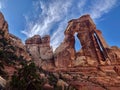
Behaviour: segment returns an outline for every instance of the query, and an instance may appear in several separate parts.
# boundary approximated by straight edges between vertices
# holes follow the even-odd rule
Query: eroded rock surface
[[[3,14],[0,12],[0,39],[4,38],[9,39],[9,38],[8,25],[4,18]]]
[[[56,67],[66,67],[83,66],[96,66],[101,65],[116,64],[113,62],[117,61],[115,62],[119,63],[119,55],[120,53],[119,49],[115,50],[115,49],[109,47],[102,36],[102,32],[99,30],[97,30],[95,25],[93,21],[92,20],[89,15],[85,15],[77,19],[74,19],[68,22],[68,25],[64,33],[65,34],[65,38],[63,42],[61,44],[55,51],[55,63]],[[75,52],[75,47],[74,49],[75,41],[74,34],[77,33],[77,36],[80,42],[82,47],[80,51],[83,51],[81,52]],[[114,61],[110,61],[113,59],[114,57]]]
[[[120,88],[120,64],[120,50],[118,47],[114,46],[110,47],[105,41],[100,30],[98,30],[89,15],[83,15],[83,16],[77,19],[74,19],[68,22],[68,25],[64,33],[65,35],[64,41],[61,44],[55,51],[54,57],[55,61],[55,66],[58,68],[52,71],[55,72],[60,72],[64,73],[63,75],[67,74],[65,72],[69,73],[69,74],[71,78],[69,79],[65,77],[61,77],[67,79],[72,86],[74,86],[79,90],[83,89],[90,90],[119,90]],[[81,51],[76,52],[75,49],[74,44],[75,46],[75,39],[74,34],[77,33],[77,36],[80,42],[82,47],[80,50]]]
[[[24,45],[20,39],[12,34],[9,33],[8,25],[2,13],[0,11],[0,63],[2,66],[2,70],[0,66],[0,69],[1,71],[0,72],[4,72],[2,73],[0,73],[0,77],[6,78],[10,79],[11,77],[14,73],[15,70],[16,72],[16,67],[18,66],[17,64],[22,61],[24,60],[28,60],[27,61],[31,60],[31,58],[27,52],[26,53],[26,49]],[[0,80],[0,86],[2,82]]]
[[[23,59],[28,61],[32,59],[31,58],[27,52],[25,46],[22,42],[21,39],[20,39],[14,35],[13,34],[9,34],[9,38],[10,44],[14,47],[15,51],[12,52],[15,53],[17,57],[23,58]]]
[[[26,49],[24,45],[20,39],[14,35],[9,33],[8,26],[7,22],[6,22],[2,13],[0,13],[0,40],[1,44],[0,42],[1,50],[3,50],[3,49],[10,53],[12,53],[16,55],[18,57],[22,57],[23,59],[30,60],[30,56],[29,55],[26,51]]]
[[[45,68],[47,68],[46,65],[49,66],[51,64],[53,64],[53,51],[51,46],[50,45],[50,37],[51,36],[47,35],[41,38],[39,35],[36,35],[30,38],[25,41],[27,51],[29,52],[32,57],[37,66],[41,67],[39,66],[41,66]]]

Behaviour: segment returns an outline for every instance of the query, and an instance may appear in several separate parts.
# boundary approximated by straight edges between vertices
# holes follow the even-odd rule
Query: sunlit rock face
[[[59,68],[73,67],[80,66],[94,66],[96,67],[100,65],[111,65],[118,64],[120,59],[119,56],[120,53],[119,48],[111,47],[108,46],[102,35],[102,32],[96,28],[96,26],[93,21],[89,15],[84,15],[77,19],[73,19],[68,22],[68,25],[64,33],[65,37],[64,40],[59,47],[55,49],[54,55],[53,52],[52,48],[50,45],[50,37],[51,36],[47,35],[41,38],[41,36],[40,35],[36,35],[32,37],[27,39],[25,42],[27,51],[28,51],[38,66],[42,66],[43,63],[47,61],[47,62],[51,62],[52,61],[55,66]],[[81,47],[80,51],[76,52],[75,47],[75,33],[77,33],[77,37],[79,40],[81,44],[82,49]]]
[[[37,66],[41,67],[41,66],[45,68],[48,68],[46,67],[52,63],[53,65],[53,51],[51,46],[50,45],[50,37],[51,36],[47,35],[41,38],[40,35],[36,35],[30,38],[25,41],[27,51],[29,52],[32,57]]]
[[[9,39],[10,43],[14,48],[15,46],[15,51],[13,51],[16,55],[17,56],[24,59],[25,60],[29,61],[30,59],[31,61],[31,57],[27,52],[25,46],[22,42],[21,39],[20,39],[14,35],[13,34],[9,34]]]
[[[28,44],[41,44],[42,42],[40,35],[37,35],[33,36],[33,37],[26,40],[25,43]]]
[[[4,18],[3,14],[0,12],[0,44],[1,48],[0,49],[3,50],[3,49],[10,53],[12,53],[16,55],[16,57],[21,57],[26,60],[31,60],[31,58],[27,52],[26,53],[26,49],[24,45],[21,40],[22,39],[20,39],[14,35],[9,33],[8,26],[8,25],[5,19]]]
[[[118,58],[120,53],[118,49],[117,50],[109,48],[109,47],[102,36],[102,32],[99,30],[97,30],[95,25],[93,21],[90,17],[89,15],[84,15],[80,17],[81,18],[70,20],[68,23],[68,25],[64,33],[65,34],[65,38],[63,42],[61,44],[55,51],[55,63],[56,67],[66,67],[83,66],[93,66],[104,65],[115,64],[113,60],[112,62],[111,59],[115,54],[116,51],[116,57],[114,57],[115,62],[117,59],[117,63],[119,62]],[[77,33],[77,36],[80,42],[82,47],[80,51],[76,53],[75,48],[75,39],[74,34]],[[113,51],[114,53],[111,52]],[[110,55],[111,54],[113,55]]]
[[[20,61],[27,60],[27,61],[31,60],[31,58],[27,52],[26,53],[26,49],[24,45],[21,40],[22,39],[20,39],[14,35],[9,33],[9,29],[7,28],[9,28],[7,23],[2,13],[0,11],[0,62],[3,66],[4,67],[3,71],[5,71],[9,77],[8,78],[9,80],[14,73],[15,70],[16,72],[16,66],[19,66],[15,63],[19,63]],[[5,74],[4,76],[1,77],[5,78]],[[14,66],[13,64],[14,62]],[[1,84],[1,80],[0,82]]]
[[[61,72],[63,73],[63,77],[69,80],[70,85],[74,86],[75,87],[79,90],[85,89],[88,90],[119,90],[120,88],[120,50],[118,47],[114,46],[110,47],[106,42],[103,37],[101,31],[97,29],[93,21],[90,17],[89,15],[84,15],[77,19],[74,19],[68,22],[68,25],[64,33],[65,37],[64,40],[59,47],[55,50],[54,55],[55,66],[58,67],[52,72]],[[77,33],[77,36],[81,44],[81,48],[80,51],[76,52],[75,49],[75,39],[74,34]],[[66,73],[67,75],[67,77],[65,77]],[[70,77],[69,79],[67,78],[69,76]]]
[[[3,14],[0,12],[0,39],[4,38],[9,39],[9,38],[8,25],[4,18]]]

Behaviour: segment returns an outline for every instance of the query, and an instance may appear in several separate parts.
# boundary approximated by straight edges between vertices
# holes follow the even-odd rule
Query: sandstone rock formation
[[[41,67],[39,66],[46,67],[46,65],[54,64],[53,63],[53,51],[51,46],[50,48],[50,36],[47,35],[41,38],[39,35],[36,35],[30,38],[25,41],[27,51],[29,52],[37,66]]]
[[[25,45],[23,45],[21,40],[17,37],[9,33],[8,29],[8,25],[4,18],[4,17],[1,12],[0,14],[0,63],[4,62],[4,67],[9,76],[13,76],[12,75],[16,70],[18,63],[16,60],[28,60],[28,61],[32,59],[35,63],[35,64],[41,68],[42,67],[40,77],[48,78],[49,77],[53,79],[57,78],[57,84],[58,86],[62,86],[62,88],[65,88],[65,86],[69,87],[70,85],[75,87],[78,90],[83,90],[81,89],[90,90],[120,90],[120,49],[116,46],[111,46],[113,47],[108,46],[103,37],[102,36],[102,32],[96,28],[96,27],[89,15],[84,15],[77,19],[74,19],[68,22],[68,26],[64,32],[65,36],[64,40],[61,44],[55,51],[54,54],[52,48],[50,45],[50,36],[48,35],[41,37],[40,35],[36,35],[30,38],[29,38],[25,41]],[[82,47],[80,51],[76,52],[75,47],[75,39],[74,34],[77,33],[77,36],[80,42]],[[47,82],[44,86],[45,89],[49,89],[53,90],[54,87],[52,86]],[[4,87],[6,83],[6,81],[3,82],[0,75],[0,86]],[[10,65],[8,64],[12,61],[14,61],[15,65],[14,64]],[[6,58],[8,62],[9,63],[5,63]],[[44,72],[42,72],[43,69]]]
[[[24,45],[21,40],[22,39],[20,39],[12,34],[9,34],[10,37],[9,38],[10,44],[14,47],[15,51],[12,52],[15,53],[17,57],[23,58],[23,59],[28,61],[32,59],[31,58],[27,52],[26,53],[26,49]]]
[[[9,39],[8,26],[7,22],[6,22],[2,13],[0,11],[0,39],[4,38]]]
[[[68,22],[68,26],[64,34],[65,34],[65,38],[63,42],[61,44],[55,51],[54,57],[55,61],[55,65],[58,69],[53,70],[52,72],[61,72],[65,74],[63,75],[70,73],[69,74],[71,78],[69,79],[65,77],[61,77],[67,79],[68,79],[69,82],[68,83],[75,87],[79,90],[83,89],[90,90],[119,90],[120,88],[120,64],[120,50],[118,47],[114,46],[111,47],[107,45],[107,44],[102,36],[102,32],[99,30],[97,30],[95,25],[89,15],[85,15],[77,19],[74,19]],[[76,52],[75,49],[74,44],[75,46],[75,41],[74,34],[77,33],[77,36],[80,41],[82,47],[80,51]]]
[[[3,64],[4,70],[8,75],[8,76],[12,76],[15,70],[16,70],[15,66],[16,68],[16,63],[17,63],[23,60],[27,60],[27,61],[31,60],[31,58],[27,52],[26,53],[26,49],[24,45],[21,40],[17,37],[9,33],[8,26],[7,22],[6,22],[2,13],[0,13],[0,63]],[[5,77],[5,75],[2,76]],[[12,64],[14,63],[15,65]]]
[[[96,27],[94,23],[90,17],[89,15],[85,15],[77,19],[74,19],[68,22],[68,25],[64,33],[65,34],[65,38],[63,42],[55,51],[55,63],[56,67],[66,67],[83,66],[95,66],[109,64],[113,64],[112,58],[111,56],[113,55],[115,56],[116,54],[116,57],[114,57],[114,60],[117,60],[117,64],[119,62],[118,58],[120,53],[118,49],[116,50],[111,50],[109,46],[107,44],[102,36],[102,35],[101,31],[96,29]],[[77,36],[81,43],[82,47],[80,51],[81,52],[75,52],[75,49],[74,44],[75,46],[75,41],[74,34],[77,33]],[[112,55],[109,54],[113,53],[112,54]],[[112,51],[114,52],[111,52]]]
[[[26,49],[24,45],[20,39],[12,34],[9,33],[8,29],[8,25],[4,18],[3,14],[1,12],[0,14],[0,41],[1,41],[0,45],[9,52],[14,53],[16,56],[21,57],[24,59],[29,60],[30,60],[30,56],[29,55],[26,51]]]

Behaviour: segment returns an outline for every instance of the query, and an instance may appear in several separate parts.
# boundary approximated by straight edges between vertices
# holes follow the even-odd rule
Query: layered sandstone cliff
[[[40,35],[36,35],[30,38],[25,41],[27,51],[32,57],[34,61],[37,66],[46,68],[50,68],[50,67],[52,63],[52,67],[54,63],[53,61],[54,57],[53,59],[53,51],[51,46],[50,45],[50,37],[51,36],[47,35],[41,38]]]

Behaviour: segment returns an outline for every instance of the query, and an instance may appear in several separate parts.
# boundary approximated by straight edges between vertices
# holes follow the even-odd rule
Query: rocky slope
[[[5,52],[5,49],[7,53],[8,52],[14,54],[18,57],[22,57],[23,59],[30,60],[31,58],[30,59],[28,52],[27,54],[26,49],[24,45],[20,39],[12,34],[9,33],[8,29],[8,25],[4,18],[5,17],[1,14],[3,13],[0,13],[0,47],[1,45],[0,49],[1,51],[4,50]]]
[[[27,61],[31,60],[31,58],[27,52],[26,53],[26,49],[24,45],[21,40],[17,37],[9,33],[8,26],[7,22],[6,22],[2,13],[0,13],[0,76],[2,76],[0,80],[1,84],[2,82],[3,81],[4,81],[3,84],[5,82],[4,79],[2,79],[2,77],[10,79],[9,78],[13,75],[14,71],[16,71],[16,67],[18,67],[18,63],[23,60],[27,60]],[[1,72],[2,70],[2,74]],[[5,84],[2,85],[3,86]],[[0,88],[1,86],[0,84]]]

